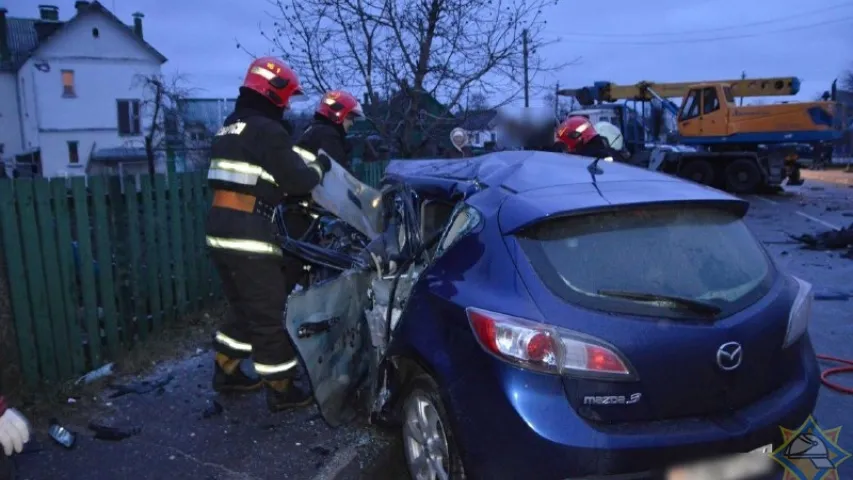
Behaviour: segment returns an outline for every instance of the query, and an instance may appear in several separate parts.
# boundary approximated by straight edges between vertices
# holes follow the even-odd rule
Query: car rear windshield
[[[769,291],[774,269],[763,249],[738,214],[714,208],[681,206],[612,211],[588,215],[558,218],[538,225],[519,236],[519,241],[534,269],[548,287],[567,301],[592,308],[618,312],[679,317],[692,316],[690,309],[678,308],[692,303],[711,304],[719,315],[731,314],[755,302]],[[649,301],[652,296],[687,300],[679,303]],[[642,294],[642,298],[626,298],[613,292]]]

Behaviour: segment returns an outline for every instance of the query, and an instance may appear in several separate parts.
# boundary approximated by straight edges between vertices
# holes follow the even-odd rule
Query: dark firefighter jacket
[[[255,211],[250,213],[234,209],[214,206],[210,209],[207,220],[207,245],[212,248],[220,248],[250,254],[282,255],[276,237],[273,209],[286,197],[307,195],[320,182],[320,174],[316,169],[308,166],[301,156],[297,154],[289,135],[282,122],[282,111],[259,94],[242,88],[235,110],[226,120],[212,142],[208,180],[211,190],[231,192],[255,197]]]
[[[321,115],[315,115],[314,119],[304,132],[297,143],[298,146],[316,155],[320,149],[324,150],[327,154],[330,157],[352,174],[352,168],[351,161],[349,157],[350,149],[346,137],[346,132],[342,126],[333,123]]]
[[[625,160],[624,155],[619,151],[611,147],[606,139],[600,135],[597,135],[588,142],[579,147],[575,153],[575,154],[589,157],[600,158],[612,157],[613,161],[621,162]]]

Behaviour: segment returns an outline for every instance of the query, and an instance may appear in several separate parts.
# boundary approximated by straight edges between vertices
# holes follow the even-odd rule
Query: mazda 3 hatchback
[[[730,195],[677,178],[621,164],[545,152],[501,152],[465,160],[399,161],[389,165],[376,204],[380,210],[380,238],[340,242],[340,238],[359,236],[341,231],[321,248],[302,245],[306,260],[315,271],[308,286],[290,296],[286,324],[304,361],[322,415],[335,426],[361,415],[399,427],[410,475],[416,479],[505,479],[648,478],[680,466],[755,451],[769,463],[766,452],[781,441],[779,427],[797,428],[813,410],[820,387],[816,359],[807,330],[812,302],[811,285],[778,269],[743,221],[749,203]]]

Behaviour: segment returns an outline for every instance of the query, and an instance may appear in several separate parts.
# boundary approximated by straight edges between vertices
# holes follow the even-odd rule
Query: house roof
[[[463,113],[459,116],[462,120],[458,126],[466,130],[475,131],[490,130],[492,121],[496,118],[497,110],[480,110],[478,111],[472,111]]]
[[[16,72],[20,67],[29,57],[30,53],[34,51],[38,45],[38,39],[35,27],[37,19],[31,19],[7,17],[7,43],[11,57],[5,61],[0,61],[0,72]]]
[[[90,160],[96,162],[111,163],[147,161],[147,154],[144,147],[110,147],[106,148],[96,149],[91,155]]]
[[[99,2],[95,1],[86,6],[85,10],[79,11],[69,20],[65,22],[55,22],[60,25],[55,31],[45,38],[39,40],[35,25],[42,20],[38,19],[7,17],[7,42],[11,56],[10,60],[0,63],[0,72],[15,72],[42,46],[49,43],[51,39],[56,37],[56,34],[75,22],[84,13],[99,13],[105,16],[122,28],[162,63],[168,61],[166,57],[142,38],[133,32],[133,27],[125,24],[117,17]]]

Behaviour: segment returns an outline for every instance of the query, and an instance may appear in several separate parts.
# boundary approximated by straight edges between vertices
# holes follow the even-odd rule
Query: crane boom
[[[620,100],[628,100],[649,101],[658,96],[665,98],[682,98],[692,88],[700,84],[726,84],[731,87],[732,95],[737,97],[778,96],[796,95],[800,88],[800,80],[796,77],[771,77],[765,78],[668,83],[640,82],[634,85],[619,85],[608,82],[597,82],[591,87],[586,87],[582,89],[565,89],[557,91],[558,95],[566,96],[585,97],[585,99],[609,102]],[[579,98],[582,104],[586,103]]]

